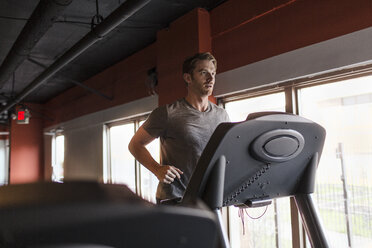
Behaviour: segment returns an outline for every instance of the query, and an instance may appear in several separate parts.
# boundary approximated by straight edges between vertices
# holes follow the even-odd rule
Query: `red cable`
[[[248,209],[244,209],[246,214],[247,214],[247,216],[251,218],[252,219],[258,219],[262,217],[266,212],[268,208],[268,205],[267,205],[264,211],[261,215],[257,217],[253,217],[248,214],[247,210]]]
[[[241,208],[238,209],[238,215],[242,222],[243,235],[245,235],[245,228],[244,213],[249,217],[252,219],[258,219],[262,217],[266,212],[268,208],[268,205],[267,205],[264,211],[261,215],[257,217],[253,217],[248,214],[247,209],[244,209],[244,210]]]

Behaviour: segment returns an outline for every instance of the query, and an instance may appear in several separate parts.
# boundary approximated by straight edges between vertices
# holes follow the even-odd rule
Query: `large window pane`
[[[234,122],[241,121],[245,120],[249,113],[265,111],[285,111],[285,97],[283,92],[251,98],[240,100],[229,102],[225,104],[225,108],[229,115],[230,119]]]
[[[321,160],[317,172],[315,197],[326,231],[331,247],[349,247],[350,242],[352,247],[371,247],[372,243],[372,117],[372,77],[370,76],[329,84],[299,89],[300,109],[300,114],[322,125],[327,130],[327,136]]]
[[[52,148],[54,152],[54,156],[53,154],[54,160],[52,166],[52,181],[58,182],[62,182],[64,178],[64,150],[65,142],[64,135],[59,135],[54,138],[54,145],[53,143],[54,148]]]
[[[110,166],[109,164],[110,178],[112,183],[116,183],[127,184],[130,189],[138,194],[145,199],[152,202],[156,202],[155,198],[158,181],[156,177],[146,168],[137,162],[128,149],[128,145],[135,132],[135,127],[143,124],[144,121],[133,121],[125,124],[111,127],[109,132],[110,150]],[[156,161],[159,161],[159,142],[157,139],[146,146],[150,153]]]
[[[7,139],[0,139],[0,186],[8,183],[9,159],[8,160],[9,148],[9,140]]]
[[[128,146],[131,139],[134,134],[134,122],[118,126],[114,126],[110,128],[110,136],[109,138],[110,144],[111,180],[112,183],[125,184],[134,192],[136,192],[136,178],[135,161],[133,157],[128,150]]]
[[[289,198],[274,200],[272,204],[267,207],[253,208],[242,211],[235,207],[229,207],[229,231],[231,244],[232,248],[253,248],[258,247],[262,248],[283,247],[291,247],[291,230],[290,211]],[[245,120],[249,113],[265,111],[285,111],[285,96],[283,92],[278,93],[240,100],[226,103],[225,107],[230,117],[231,121],[235,122]]]

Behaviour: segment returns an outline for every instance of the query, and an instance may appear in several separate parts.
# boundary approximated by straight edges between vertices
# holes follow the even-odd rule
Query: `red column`
[[[174,101],[185,96],[187,91],[186,89],[186,85],[182,78],[182,64],[185,59],[186,58],[193,55],[198,52],[204,52],[211,51],[210,20],[208,11],[198,8],[190,12],[173,22],[169,28],[159,31],[157,35],[157,61],[158,83],[159,105],[163,105]]]
[[[10,135],[10,176],[9,181],[11,184],[18,183],[34,182],[35,181],[42,180],[43,176],[43,121],[42,116],[37,113],[42,113],[41,109],[41,105],[35,104],[27,104],[31,110],[31,116],[29,124],[17,124],[15,120],[11,120]]]

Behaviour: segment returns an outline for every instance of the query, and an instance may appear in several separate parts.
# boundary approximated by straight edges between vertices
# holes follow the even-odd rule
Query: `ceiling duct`
[[[4,60],[0,68],[0,88],[2,88],[7,81],[13,74],[13,73],[18,67],[28,56],[32,50],[38,42],[52,25],[57,18],[73,0],[41,0],[33,12],[27,23],[26,23],[13,46]]]
[[[76,58],[88,48],[106,35],[116,27],[135,13],[140,9],[150,2],[150,0],[127,0],[102,22],[98,25],[65,53],[59,58],[35,79],[19,94],[6,105],[0,109],[0,114],[8,110],[12,107],[18,103],[32,92],[42,85],[52,76],[66,65]]]

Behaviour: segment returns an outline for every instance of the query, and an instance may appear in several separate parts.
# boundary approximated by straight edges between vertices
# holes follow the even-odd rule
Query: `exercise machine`
[[[293,196],[299,211],[311,244],[315,248],[328,247],[322,224],[311,196],[314,191],[315,177],[318,164],[323,148],[326,132],[321,126],[309,120],[299,116],[280,112],[260,112],[249,115],[246,121],[238,123],[222,123],[216,129],[202,154],[184,195],[181,205],[194,205],[197,199],[201,199],[215,214],[219,221],[221,242],[220,246],[229,248],[229,242],[222,222],[220,209],[227,206],[248,207],[266,206],[275,198]]]
[[[72,248],[105,248],[112,247],[119,248],[123,247],[134,248],[162,247],[169,248],[173,247],[188,248],[194,247],[201,248],[216,248],[218,226],[215,217],[211,211],[204,209],[154,205],[140,198],[124,185],[102,184],[95,182],[79,182],[60,183],[44,182],[4,186],[0,188],[0,247],[12,247],[21,248],[25,247]]]

